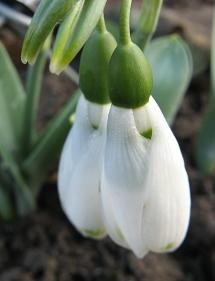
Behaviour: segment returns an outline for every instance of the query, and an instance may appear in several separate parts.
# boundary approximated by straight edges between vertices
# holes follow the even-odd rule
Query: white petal
[[[92,125],[94,128],[98,128],[99,127],[102,120],[103,110],[100,109],[103,109],[103,105],[102,107],[101,105],[90,102],[88,102],[88,114],[89,120]]]
[[[143,205],[143,184],[145,176],[146,166],[145,158],[147,142],[137,131],[132,110],[119,108],[112,105],[108,120],[108,125],[106,146],[104,164],[104,168],[101,188],[103,205],[106,206],[106,200],[109,200],[112,204],[112,211],[108,214],[108,207],[104,210],[106,218],[110,215],[109,224],[112,222],[112,229],[114,229],[117,225],[124,237],[127,245],[134,251],[137,256],[141,257],[145,255],[147,251],[145,244],[141,236],[141,217]],[[110,225],[107,225],[108,230],[110,230]],[[113,237],[112,233],[108,234]]]
[[[136,126],[139,133],[142,134],[147,131],[151,129],[151,124],[148,113],[147,109],[149,105],[149,103],[148,102],[145,106],[134,110],[133,112]]]
[[[105,189],[102,189],[102,203],[104,220],[106,229],[111,239],[117,244],[125,248],[129,249],[129,247],[121,230],[119,225],[117,224],[113,210],[112,201],[109,195],[110,195],[107,191],[106,187]]]
[[[93,125],[89,119],[89,102],[82,96],[77,109],[77,117],[74,125],[68,137],[63,150],[60,163],[58,184],[61,203],[64,210],[68,217],[75,226],[82,234],[96,238],[100,238],[106,235],[101,212],[101,201],[99,192],[102,166],[103,160],[103,153],[106,135],[106,126],[109,109],[109,105],[101,106],[100,111],[101,120],[97,129],[94,128]]]
[[[147,109],[153,133],[148,152],[148,166],[147,177],[144,184],[145,191],[145,205],[143,213],[142,230],[142,235],[143,239],[146,239],[150,250],[157,252],[171,251],[177,248],[183,241],[187,231],[190,215],[190,195],[188,179],[180,149],[177,142],[160,110],[155,101],[151,98]]]
[[[72,129],[71,129],[63,148],[62,154],[61,155],[59,171],[58,178],[60,188],[59,189],[59,194],[62,201],[64,197],[64,188],[66,193],[66,191],[69,184],[71,174],[77,162],[79,161],[80,155],[84,154],[86,149],[85,142],[89,137],[93,130],[89,125],[87,113],[87,102],[83,96],[81,96],[77,106],[75,122]]]

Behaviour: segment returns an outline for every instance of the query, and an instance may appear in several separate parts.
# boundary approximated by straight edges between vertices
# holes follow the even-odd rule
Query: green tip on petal
[[[74,112],[69,118],[69,122],[72,126],[74,123],[76,118],[76,114]]]
[[[142,133],[140,134],[147,139],[149,139],[149,141],[152,137],[152,129],[149,129],[147,130]]]
[[[173,250],[175,247],[176,246],[175,243],[170,243],[166,245],[162,250],[163,252],[164,250],[164,252]]]
[[[85,229],[82,229],[81,232],[88,237],[94,239],[98,239],[104,237],[105,233],[106,232],[102,229],[94,230]]]
[[[123,234],[121,230],[119,229],[121,228],[116,228],[116,232],[117,238],[121,241],[125,241],[124,235]]]

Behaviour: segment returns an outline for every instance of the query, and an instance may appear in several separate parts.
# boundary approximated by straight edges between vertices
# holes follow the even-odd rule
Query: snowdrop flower
[[[112,35],[106,29],[104,21],[102,17],[97,28],[85,46],[82,54],[80,66],[80,87],[83,93],[78,105],[75,123],[69,134],[64,147],[60,161],[58,185],[61,204],[67,216],[77,229],[85,236],[98,239],[104,237],[106,233],[103,221],[101,205],[100,185],[106,136],[107,120],[110,107],[110,102],[108,92],[108,81],[107,72],[109,61],[116,46],[116,42]]]
[[[121,42],[115,50],[110,62],[109,70],[110,97],[112,104],[108,118],[107,133],[101,187],[101,192],[104,220],[107,232],[112,239],[118,244],[133,251],[139,257],[143,257],[150,251],[161,253],[173,251],[181,244],[187,231],[190,214],[190,195],[188,178],[179,146],[159,107],[151,95],[153,85],[151,68],[139,47],[132,42],[125,32],[126,37],[121,36]]]
[[[103,223],[101,207],[100,192],[99,194],[101,172],[103,160],[103,155],[106,133],[106,126],[110,105],[100,105],[87,101],[83,95],[81,96],[77,110],[75,123],[68,136],[61,157],[59,171],[58,186],[60,199],[63,209],[70,220],[79,231],[85,236],[89,236],[93,238],[101,238],[105,236],[105,228]]]
[[[131,249],[138,257],[142,257],[150,251],[161,253],[172,251],[178,247],[182,242],[187,231],[190,214],[190,196],[188,179],[183,160],[178,144],[165,119],[154,99],[150,97],[149,102],[145,105],[137,109],[128,109],[112,106],[108,120],[107,138],[104,162],[101,190],[105,221],[106,228],[109,235],[116,243],[124,247]]]

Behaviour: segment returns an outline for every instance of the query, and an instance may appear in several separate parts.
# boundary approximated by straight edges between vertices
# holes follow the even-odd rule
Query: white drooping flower
[[[84,236],[88,236],[94,238],[101,238],[105,236],[105,229],[102,217],[100,191],[100,184],[106,134],[107,121],[110,105],[101,105],[89,102],[83,95],[80,99],[77,109],[75,123],[69,134],[62,152],[59,169],[58,186],[61,204],[63,209],[71,222]]]
[[[134,110],[122,108],[112,105],[108,118],[107,135],[101,189],[105,226],[110,237],[118,244],[132,250],[138,257],[142,257],[150,251],[161,253],[164,252],[170,252],[177,248],[182,242],[186,234],[189,222],[190,212],[190,195],[188,179],[180,149],[176,140],[158,106],[151,96],[149,101],[146,105]],[[143,137],[151,134],[150,138]]]

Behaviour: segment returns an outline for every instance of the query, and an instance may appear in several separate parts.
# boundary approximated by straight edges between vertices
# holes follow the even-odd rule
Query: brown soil
[[[182,247],[175,253],[168,255],[160,255],[150,254],[142,260],[138,260],[132,253],[118,247],[108,239],[98,242],[82,238],[75,230],[64,215],[61,210],[57,195],[56,185],[52,183],[46,183],[40,196],[38,210],[26,218],[10,223],[1,223],[0,228],[0,281],[112,281],[215,281],[215,177],[202,177],[196,169],[194,154],[195,137],[208,103],[209,83],[209,75],[208,71],[194,80],[185,98],[181,109],[174,124],[173,129],[178,139],[184,155],[190,179],[192,196],[192,208],[191,223],[187,237]],[[48,75],[46,79],[44,95],[41,102],[40,119],[40,127],[48,120],[65,101],[75,86],[66,78],[61,79]],[[4,38],[10,36],[8,32],[0,35],[0,39],[7,43],[11,50],[14,58],[18,58],[19,48],[14,51],[14,39],[18,47],[17,38]],[[21,73],[26,69],[15,59]]]

